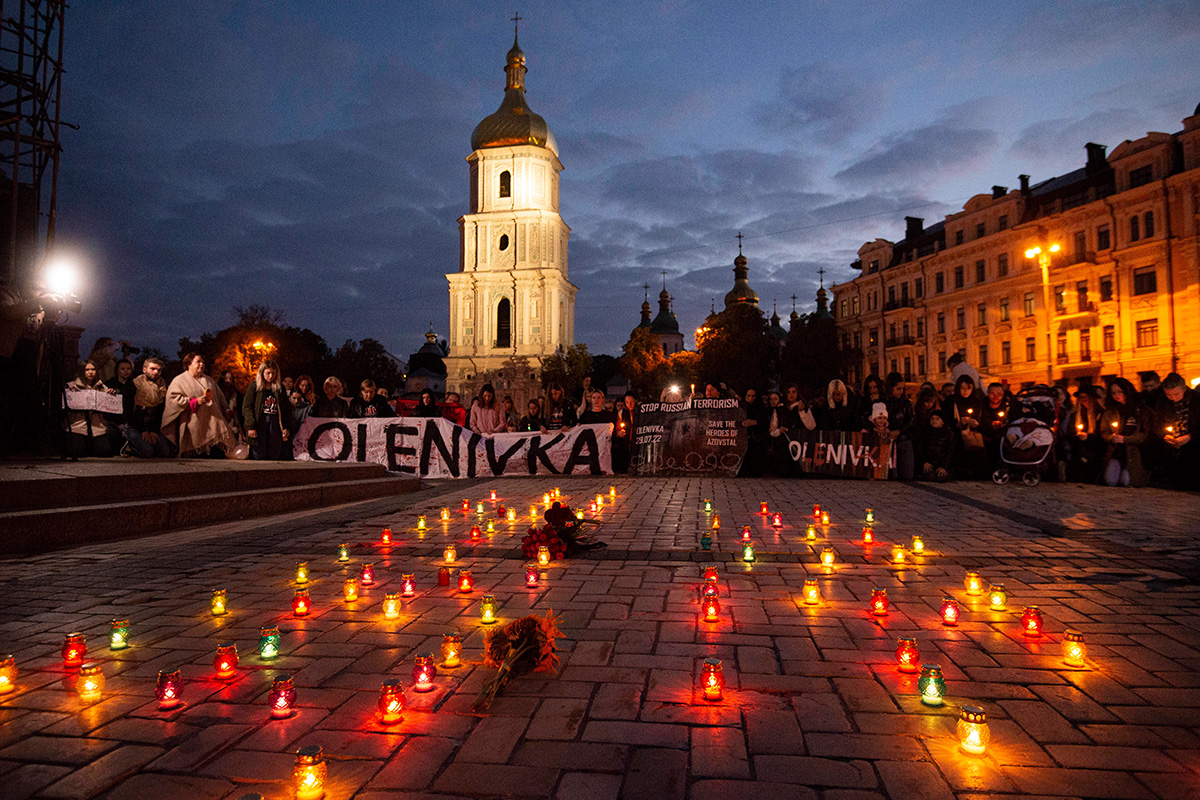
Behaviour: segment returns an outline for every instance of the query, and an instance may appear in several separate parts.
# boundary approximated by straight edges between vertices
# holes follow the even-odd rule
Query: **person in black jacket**
[[[427,389],[422,391],[419,397],[418,403],[413,412],[414,417],[434,418],[442,416],[441,411],[435,401],[433,393]]]
[[[747,477],[758,477],[764,474],[767,466],[768,436],[768,410],[759,397],[757,389],[751,386],[745,393],[740,405],[747,418],[740,423],[746,428],[748,441],[747,451],[739,475]]]
[[[520,418],[516,427],[516,432],[534,432],[544,430],[545,423],[541,411],[541,407],[537,399],[535,398],[529,400],[527,407],[527,414]]]
[[[1161,455],[1157,472],[1164,483],[1182,489],[1195,489],[1200,483],[1200,452],[1197,448],[1196,436],[1200,434],[1200,394],[1188,387],[1184,379],[1174,372],[1167,375],[1161,384],[1162,393],[1153,407],[1153,434],[1161,439]]]
[[[256,460],[290,460],[291,453],[288,446],[293,428],[292,408],[281,383],[277,364],[271,360],[264,360],[260,365],[255,380],[247,386],[242,403],[242,420],[250,445],[252,458]]]
[[[825,431],[856,432],[863,430],[860,423],[861,414],[855,401],[844,382],[835,378],[827,386],[825,406],[819,409],[817,421],[819,429]]]
[[[638,411],[638,399],[632,392],[626,392],[616,410],[616,423],[614,431],[612,451],[614,472],[624,473],[628,472],[629,463],[633,453],[633,443],[636,430]]]
[[[105,415],[112,453],[117,451],[123,456],[132,456],[132,448],[126,448],[127,442],[123,434],[133,410],[136,391],[133,381],[134,364],[128,358],[122,358],[117,362],[115,376],[107,387],[121,396],[123,411],[120,415],[111,414]]]
[[[569,429],[578,424],[575,407],[566,397],[563,389],[558,383],[552,383],[549,387],[543,419],[543,431],[565,429]]]
[[[896,451],[897,477],[901,480],[912,480],[914,475],[914,451],[912,441],[912,432],[914,425],[914,410],[907,394],[903,377],[897,372],[888,373],[885,388],[885,402],[888,412],[888,424]]]
[[[578,418],[579,424],[601,424],[606,423],[615,424],[614,414],[604,408],[605,400],[605,394],[599,390],[592,390],[585,398],[588,402],[588,407]]]
[[[945,424],[940,411],[934,410],[929,413],[925,423],[918,425],[914,432],[914,447],[917,466],[917,474],[921,479],[942,482],[952,480],[956,433]]]
[[[342,382],[336,376],[328,376],[323,384],[323,397],[318,397],[310,413],[310,417],[325,418],[349,418],[349,404],[340,394],[345,390]]]
[[[373,381],[366,379],[360,384],[360,394],[350,402],[348,417],[353,418],[384,418],[396,416],[394,409],[389,405],[385,399],[377,394],[377,388]]]

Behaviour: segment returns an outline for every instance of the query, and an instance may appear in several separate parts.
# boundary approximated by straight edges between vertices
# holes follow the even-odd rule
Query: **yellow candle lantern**
[[[484,515],[485,511],[484,501],[479,501],[476,506],[476,513],[479,515]]]
[[[712,530],[720,530],[721,526],[721,521],[719,513],[713,515],[712,526]]]
[[[581,520],[585,519],[583,509],[577,509],[575,512],[576,519]]]
[[[76,684],[76,691],[81,700],[88,703],[94,702],[100,698],[105,684],[105,678],[103,674],[101,665],[97,663],[88,663],[81,665]]]
[[[508,522],[515,522],[517,519],[517,513],[515,508],[508,508],[506,514],[506,518]]]
[[[347,578],[343,584],[343,588],[344,598],[346,602],[354,602],[358,600],[359,592],[358,582],[356,578]]]
[[[1064,633],[1062,641],[1062,649],[1064,661],[1070,667],[1086,667],[1085,659],[1087,654],[1086,647],[1082,633],[1068,628]]]
[[[808,605],[815,605],[819,604],[821,600],[821,596],[818,584],[815,579],[806,579],[803,586],[802,593],[804,603]]]
[[[0,694],[7,694],[15,689],[18,673],[18,669],[13,655],[7,655],[0,659]]]
[[[295,573],[295,582],[298,584],[306,584],[309,579],[309,572],[307,562],[300,562],[296,564]]]
[[[452,544],[445,546],[443,554],[444,562],[447,564],[451,564],[455,563],[457,556],[456,547]]]
[[[906,559],[906,552],[902,545],[898,544],[895,544],[892,549],[892,559],[895,564],[904,563]]]
[[[920,555],[924,553],[925,547],[922,537],[918,535],[913,535],[911,543],[911,548],[914,554]]]
[[[441,511],[441,521],[450,521],[450,511],[448,507],[443,507]]]
[[[461,656],[462,648],[460,635],[456,632],[448,632],[444,634],[441,649],[441,654],[443,666],[447,668],[457,668],[461,663]]]
[[[536,520],[538,516],[538,511],[536,505],[531,505],[529,513],[531,520]]]
[[[386,619],[399,619],[401,611],[401,600],[399,592],[387,592],[383,604],[383,614]]]
[[[488,594],[483,596],[480,605],[480,611],[481,623],[487,625],[494,624],[497,620],[497,602],[493,595]]]
[[[990,732],[987,724],[985,711],[977,706],[965,705],[961,707],[961,715],[957,725],[957,731],[962,751],[972,755],[981,755],[985,753],[987,745],[990,740]]]
[[[224,616],[227,612],[227,597],[226,590],[222,589],[212,590],[211,603],[211,612],[213,616]]]
[[[318,800],[324,796],[327,777],[327,765],[322,756],[322,748],[318,745],[309,745],[301,748],[297,751],[293,773],[293,784],[296,794],[297,800]]]
[[[821,523],[824,527],[830,525],[830,516],[828,511],[823,511],[821,515]]]
[[[828,546],[823,548],[820,558],[823,566],[829,567],[834,565],[835,555],[833,548]]]
[[[817,539],[817,535],[816,526],[810,523],[806,527],[805,537],[807,541],[814,541]]]
[[[547,506],[551,506],[551,494],[546,492],[543,496],[543,505]]]
[[[615,499],[616,495],[616,487],[610,484],[609,495],[611,499]]]
[[[964,581],[964,587],[968,595],[973,596],[978,596],[983,594],[984,590],[984,581],[978,573],[974,572],[967,572]]]
[[[539,545],[537,552],[537,561],[540,566],[548,566],[551,560],[548,546],[544,545]]]
[[[1003,584],[995,584],[990,587],[988,594],[990,607],[992,611],[1000,611],[1005,610],[1008,597]]]
[[[417,531],[425,531],[427,528],[426,515],[419,515],[417,522]]]
[[[495,522],[493,519],[489,518],[486,523],[486,532],[490,534],[491,533],[495,533],[496,529],[495,526]]]

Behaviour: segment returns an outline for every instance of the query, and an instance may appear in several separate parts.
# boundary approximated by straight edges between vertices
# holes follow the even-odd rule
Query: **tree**
[[[591,372],[593,361],[592,357],[588,352],[586,344],[577,344],[542,359],[541,378],[543,389],[548,390],[551,383],[556,383],[563,387],[568,396],[581,385],[583,377]]]
[[[254,376],[261,361],[268,358],[276,360],[285,375],[311,374],[319,385],[321,379],[316,377],[328,371],[331,352],[324,339],[313,331],[283,325],[283,314],[264,306],[252,305],[234,308],[235,325],[215,333],[203,333],[197,341],[184,336],[179,341],[179,354],[181,358],[189,352],[197,352],[204,358],[210,375],[230,370],[238,387],[243,389]]]
[[[839,347],[836,326],[834,319],[810,313],[802,316],[799,322],[793,326],[784,347],[781,360],[781,375],[784,382],[796,382],[804,396],[814,397],[823,396],[829,381],[846,376],[846,367],[862,357],[857,351],[844,351]]]
[[[768,332],[768,323],[757,308],[747,304],[738,304],[717,314],[709,324],[699,348],[698,382],[726,383],[730,388],[740,394],[751,386],[762,388],[771,374],[773,355],[777,349]]]
[[[403,377],[396,362],[379,341],[367,337],[356,344],[353,340],[348,340],[333,354],[330,365],[330,371],[344,382],[348,393],[354,394],[363,380],[370,379],[378,385],[394,392],[403,384]]]
[[[594,386],[604,391],[610,380],[619,372],[619,363],[617,358],[607,354],[600,354],[593,357],[591,371]]]
[[[666,359],[658,339],[646,328],[639,327],[633,331],[628,342],[623,346],[623,354],[619,360],[620,371],[629,381],[634,392],[643,397],[652,395],[656,383],[660,378],[659,372],[663,370],[666,364]]]

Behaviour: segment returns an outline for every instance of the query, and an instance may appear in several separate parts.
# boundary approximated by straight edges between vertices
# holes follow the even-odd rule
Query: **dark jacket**
[[[594,411],[590,408],[581,414],[578,419],[580,424],[601,424],[605,423],[614,424],[614,413],[603,409],[599,411]]]
[[[416,417],[431,418],[435,418],[443,416],[441,410],[436,403],[426,405],[418,404],[413,411],[412,416]]]
[[[313,406],[309,416],[320,418],[345,418],[349,417],[349,405],[343,398],[336,396],[331,400],[325,396],[321,396]]]
[[[913,435],[916,475],[923,474],[924,466],[927,462],[935,469],[942,468],[950,472],[952,467],[957,435],[955,430],[946,425],[937,429],[926,423],[914,428]]]
[[[279,418],[279,423],[282,430],[292,431],[294,423],[291,404],[281,387],[278,393],[266,387],[260,392],[257,388],[256,382],[252,381],[247,387],[243,398],[241,412],[245,430],[257,430],[265,415],[264,410],[269,399],[273,397]]]
[[[516,432],[533,432],[540,431],[544,423],[542,416],[531,416],[527,415],[520,418],[516,428]]]
[[[1125,466],[1130,475],[1130,485],[1136,487],[1148,486],[1150,476],[1143,459],[1142,448],[1152,424],[1151,413],[1142,405],[1120,404],[1113,403],[1106,408],[1100,419],[1100,433],[1107,445],[1104,456],[1103,469],[1107,471],[1109,462],[1115,459]],[[1123,443],[1113,443],[1113,436],[1119,433],[1123,438]]]
[[[899,439],[910,439],[915,423],[914,407],[906,394],[899,397],[889,396],[885,402],[888,412],[888,424],[890,430],[899,432]]]
[[[848,398],[842,405],[830,405],[817,409],[817,422],[819,430],[849,432],[858,432],[863,430],[860,410],[854,398]]]
[[[356,395],[349,405],[349,418],[380,418],[395,417],[396,413],[384,398],[377,394],[368,402],[363,400],[361,395]]]
[[[555,430],[567,427],[572,427],[578,423],[574,406],[570,405],[570,401],[564,400],[563,407],[556,412],[552,410],[549,403],[547,403],[546,412],[543,418],[543,425],[548,430]]]

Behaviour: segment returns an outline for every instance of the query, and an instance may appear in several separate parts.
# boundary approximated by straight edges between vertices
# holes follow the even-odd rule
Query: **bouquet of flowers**
[[[561,559],[565,557],[567,549],[567,543],[553,526],[548,524],[541,529],[531,527],[526,535],[522,540],[522,551],[527,560],[536,557],[538,548],[543,545],[548,547],[552,558]]]
[[[556,638],[562,634],[557,626],[558,620],[551,609],[543,616],[527,616],[499,628],[490,630],[486,634],[484,652],[484,664],[498,669],[496,676],[485,683],[473,705],[473,710],[477,712],[487,712],[495,698],[513,675],[529,672],[545,672],[556,673],[559,660],[557,653]]]
[[[583,532],[584,523],[599,525],[596,521],[587,521],[578,519],[572,509],[557,502],[543,514],[547,524],[541,530],[531,527],[522,541],[522,550],[526,558],[535,558],[539,546],[544,545],[548,547],[553,558],[558,559],[577,554],[582,551],[606,546],[605,543],[595,540]]]

